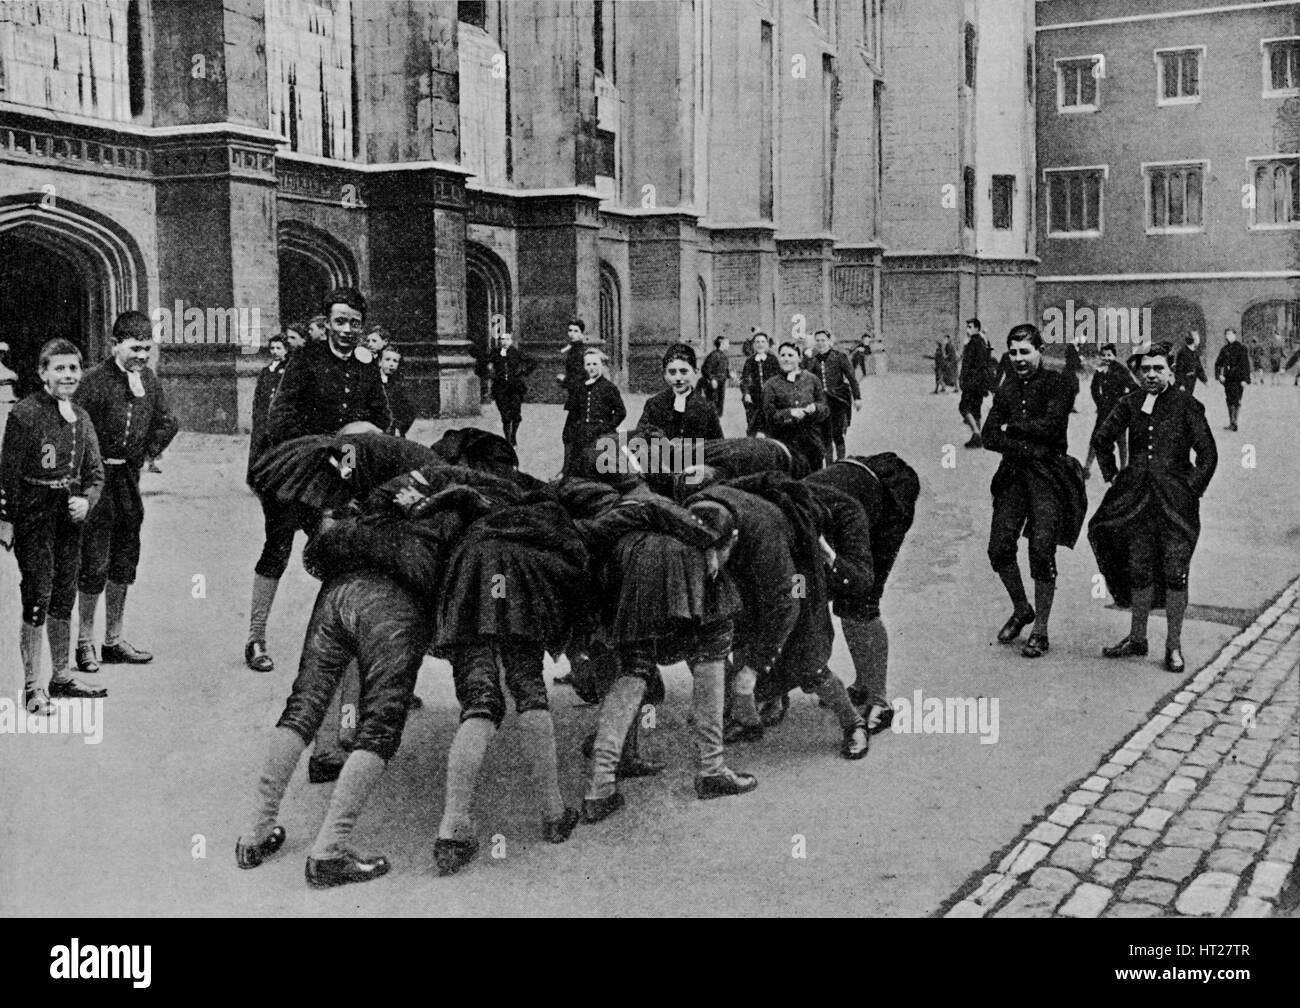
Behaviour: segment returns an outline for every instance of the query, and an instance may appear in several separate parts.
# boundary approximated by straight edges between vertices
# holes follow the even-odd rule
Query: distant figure
[[[1278,328],[1275,325],[1269,338],[1268,351],[1269,363],[1272,374],[1272,384],[1277,385],[1281,383],[1282,364],[1286,348],[1283,338]]]
[[[255,463],[270,444],[269,425],[271,404],[284,373],[284,365],[289,352],[286,337],[278,334],[268,340],[269,364],[258,375],[253,398],[251,431],[246,479],[250,486],[252,473]]]
[[[1139,384],[1128,368],[1117,360],[1115,343],[1107,343],[1101,347],[1099,363],[1092,379],[1090,392],[1097,409],[1097,417],[1094,427],[1094,432],[1107,418],[1114,407],[1125,395],[1137,390]],[[1127,439],[1121,436],[1116,443],[1119,459],[1118,469],[1123,469],[1127,464]],[[1090,478],[1095,453],[1091,444],[1083,470],[1085,479]]]
[[[1238,340],[1235,330],[1229,328],[1224,331],[1225,343],[1215,360],[1215,378],[1224,386],[1225,396],[1229,417],[1229,425],[1225,429],[1234,432],[1238,430],[1237,421],[1239,414],[1243,391],[1243,385],[1251,382],[1250,362],[1246,350]]]
[[[1173,362],[1176,388],[1190,395],[1194,393],[1196,382],[1207,383],[1207,376],[1199,353],[1200,337],[1198,330],[1190,330],[1186,338],[1185,345],[1179,349]]]
[[[849,356],[856,375],[860,370],[862,378],[868,374],[868,359],[873,353],[871,343],[870,334],[864,332],[856,344],[851,348]]]
[[[381,378],[388,401],[392,421],[391,426],[384,432],[399,437],[404,437],[415,420],[416,412],[406,393],[403,378],[398,374],[402,356],[396,347],[388,345],[381,351],[378,364]]]
[[[971,436],[964,446],[968,448],[982,448],[981,429],[980,425],[984,398],[996,387],[992,352],[983,335],[980,319],[970,318],[965,322],[966,340],[961,360],[959,413],[971,431]]]
[[[733,377],[731,370],[729,354],[729,341],[724,335],[714,339],[714,350],[706,356],[700,368],[701,374],[706,384],[705,391],[719,419],[723,416],[726,389],[728,381]]]
[[[492,384],[492,394],[500,413],[504,435],[511,446],[517,446],[517,433],[522,417],[521,408],[528,390],[527,379],[535,366],[533,361],[514,346],[512,334],[503,332],[498,339],[498,348],[491,358],[490,369]]]
[[[586,378],[576,391],[569,423],[566,427],[565,475],[581,475],[588,446],[593,445],[600,436],[615,433],[626,416],[626,409],[618,389],[603,375],[608,361],[604,352],[593,346],[584,352],[583,361]]]
[[[776,356],[770,352],[770,340],[766,333],[756,332],[751,338],[752,354],[746,361],[742,370],[740,384],[747,421],[746,437],[754,437],[761,428],[762,419],[763,387],[769,379],[781,372]]]

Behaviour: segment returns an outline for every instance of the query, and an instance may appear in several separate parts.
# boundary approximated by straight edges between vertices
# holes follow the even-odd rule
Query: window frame
[[[1296,81],[1296,86],[1291,88],[1273,89],[1271,85],[1269,50],[1270,45],[1281,42],[1288,42],[1293,43],[1300,47],[1300,35],[1291,35],[1260,39],[1262,87],[1262,99],[1283,98],[1300,95],[1300,81]]]
[[[1048,239],[1083,240],[1103,237],[1105,232],[1105,183],[1109,177],[1109,164],[1091,165],[1063,166],[1043,169],[1046,220],[1045,231]],[[1053,231],[1052,208],[1052,194],[1051,175],[1081,172],[1100,172],[1102,184],[1098,188],[1097,228],[1093,230],[1075,231]]]
[[[1257,217],[1259,202],[1259,194],[1256,190],[1250,212],[1248,231],[1276,231],[1300,229],[1300,213],[1292,221],[1281,223],[1259,223]],[[1293,154],[1273,153],[1246,158],[1248,184],[1253,186],[1255,175],[1254,165],[1261,162],[1291,161],[1295,166],[1297,178],[1297,185],[1300,185],[1300,153]]]
[[[1206,198],[1206,181],[1210,173],[1210,161],[1206,159],[1187,159],[1182,160],[1151,162],[1142,162],[1139,167],[1143,181],[1144,205],[1144,230],[1147,235],[1205,234]],[[1151,224],[1152,210],[1149,169],[1199,167],[1201,171],[1201,223],[1197,225],[1170,225],[1156,226]]]
[[[1013,174],[991,174],[990,179],[990,204],[991,208],[990,225],[992,230],[1003,231],[1015,231],[1014,216],[1015,199],[1017,188],[1018,177]],[[997,223],[998,218],[997,209],[997,191],[999,179],[1010,179],[1007,198],[1007,223],[1005,227],[999,227]]]
[[[1199,104],[1202,99],[1207,47],[1203,45],[1168,46],[1153,50],[1153,58],[1156,74],[1156,107],[1166,107]],[[1198,93],[1194,96],[1181,96],[1170,98],[1164,97],[1164,71],[1161,57],[1168,54],[1190,52],[1198,52],[1197,75]]]
[[[1055,58],[1053,62],[1056,87],[1055,100],[1057,114],[1088,114],[1100,111],[1102,92],[1101,83],[1105,76],[1105,55],[1100,53]],[[1092,74],[1095,85],[1094,101],[1092,104],[1068,105],[1063,104],[1064,91],[1063,64],[1081,63],[1090,60],[1094,67]]]

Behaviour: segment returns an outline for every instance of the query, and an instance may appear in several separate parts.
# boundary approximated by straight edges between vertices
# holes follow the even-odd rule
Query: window
[[[1048,169],[1044,173],[1048,189],[1048,234],[1054,237],[1093,237],[1101,234],[1103,214],[1102,198],[1103,182],[1109,171],[1103,166],[1065,169]]]
[[[878,222],[883,199],[884,144],[883,139],[883,111],[884,83],[877,79],[873,84],[873,106],[872,121],[875,155],[874,175],[875,177],[874,196],[877,223]]]
[[[1056,60],[1057,92],[1057,107],[1059,112],[1089,112],[1098,110],[1100,95],[1100,80],[1104,75],[1104,58],[1100,55]]]
[[[882,0],[862,0],[863,26],[862,44],[872,58],[879,58],[879,36],[881,17],[881,6]]]
[[[975,170],[968,165],[963,172],[963,213],[964,227],[972,229],[975,227]]]
[[[1203,231],[1203,183],[1207,165],[1200,162],[1189,163],[1144,165],[1143,169],[1146,180],[1146,230],[1148,234]]]
[[[1251,228],[1275,228],[1279,227],[1300,228],[1300,155],[1284,155],[1268,158],[1249,159],[1249,165],[1254,205],[1251,218]]]
[[[1034,52],[1032,44],[1025,47],[1025,74],[1026,100],[1028,104],[1033,105],[1036,97]]]
[[[597,0],[592,4],[593,12],[593,35],[594,65],[596,71],[604,74],[606,70],[605,62],[604,37],[603,0]]]
[[[1270,97],[1300,94],[1300,37],[1262,39],[1261,46],[1264,56],[1264,97]]]
[[[130,0],[127,9],[127,57],[129,104],[130,113],[133,117],[142,115],[144,111],[145,69],[141,15],[138,0]]]
[[[1004,230],[1010,230],[1013,226],[1013,206],[1016,177],[1012,175],[993,175],[992,180],[992,224],[995,229]]]
[[[976,79],[976,30],[973,25],[967,23],[964,27],[964,46],[963,50],[964,58],[965,83],[968,88],[974,88]]]
[[[1201,62],[1204,52],[1204,47],[1175,50],[1157,50],[1155,54],[1157,73],[1157,105],[1187,104],[1200,101]]]
[[[762,220],[773,220],[774,169],[772,120],[773,110],[774,71],[773,27],[772,23],[763,21],[760,28],[761,78],[759,138],[759,213]]]

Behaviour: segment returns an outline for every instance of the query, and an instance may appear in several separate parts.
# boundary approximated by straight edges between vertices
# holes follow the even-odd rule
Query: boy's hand
[[[87,498],[78,496],[71,496],[68,501],[68,510],[71,520],[77,524],[85,520],[89,510],[89,502]]]

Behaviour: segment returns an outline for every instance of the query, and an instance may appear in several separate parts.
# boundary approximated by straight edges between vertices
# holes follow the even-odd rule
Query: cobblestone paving
[[[1300,595],[1298,579],[1248,628],[1237,637],[1052,810],[1029,826],[996,866],[959,890],[962,898],[947,910],[946,917],[1261,917],[1271,915],[1300,849]]]

